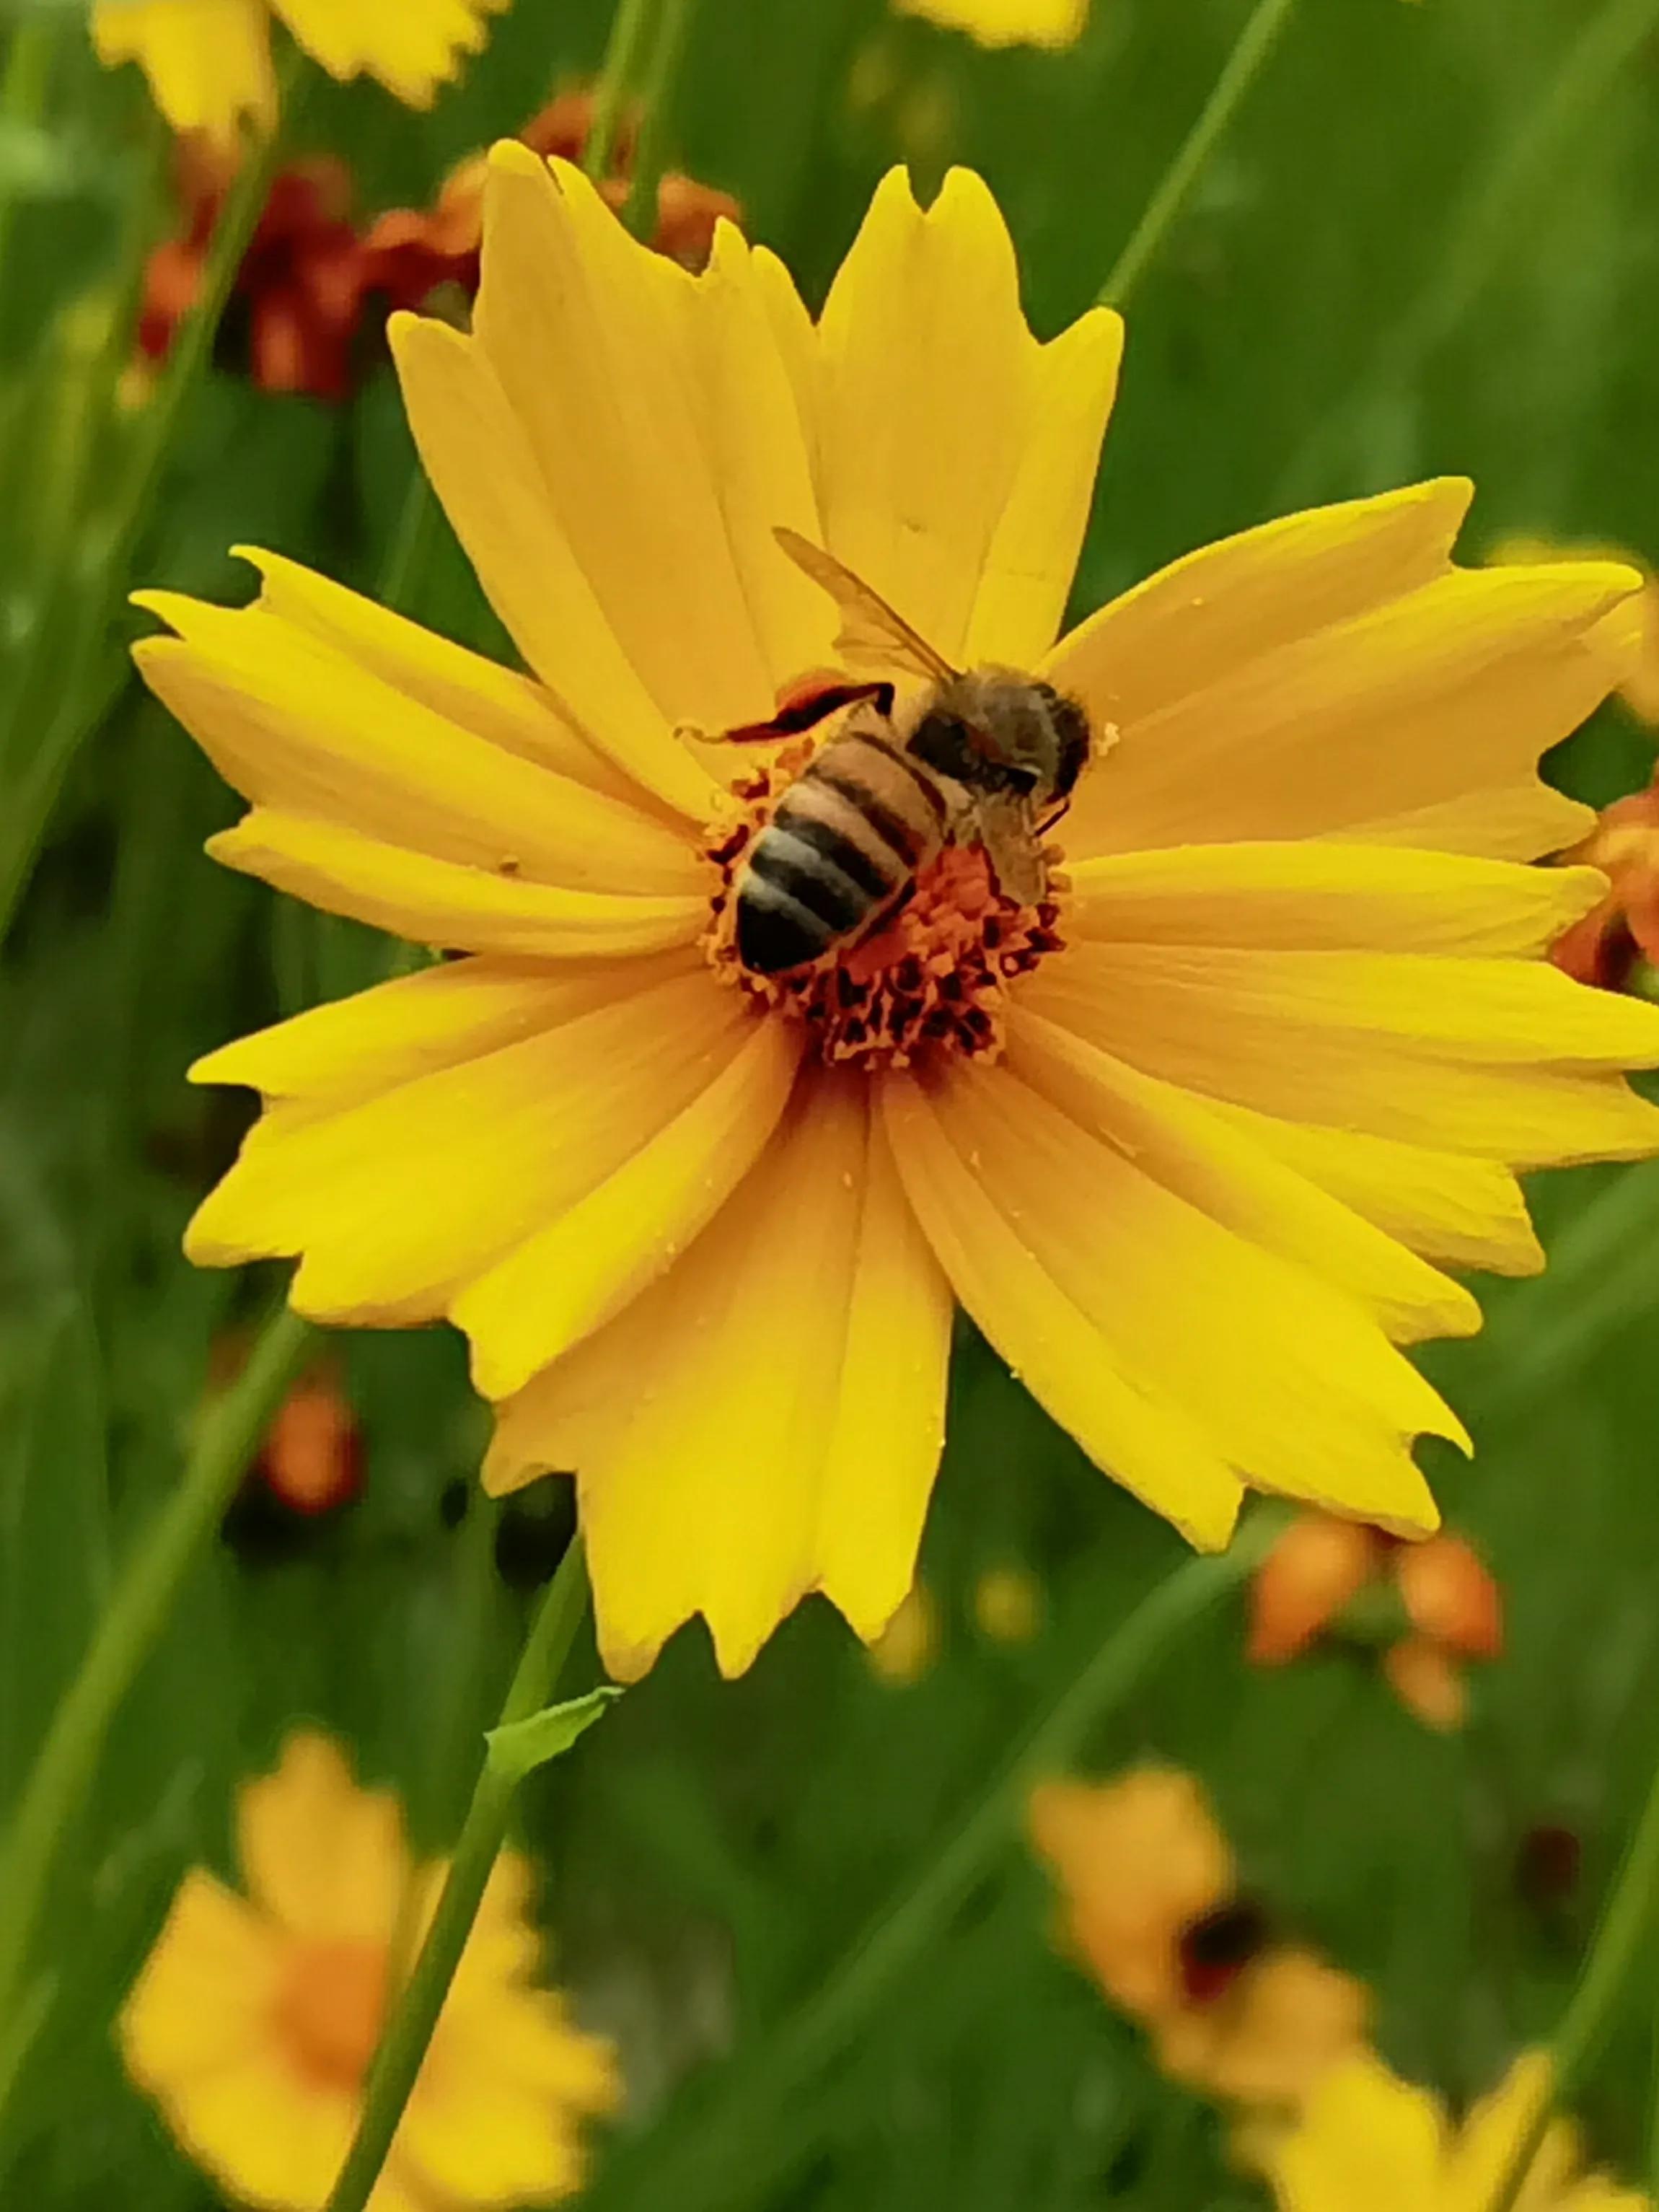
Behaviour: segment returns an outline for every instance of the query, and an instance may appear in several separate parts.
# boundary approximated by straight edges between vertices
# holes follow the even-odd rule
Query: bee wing
[[[1029,799],[1006,792],[976,794],[971,811],[972,829],[989,859],[1003,895],[1022,905],[1033,906],[1040,902],[1047,891],[1047,872],[1041,852]]]
[[[835,649],[849,666],[899,670],[936,684],[950,683],[958,673],[870,586],[826,551],[789,528],[778,526],[773,533],[782,550],[835,601],[842,619]]]

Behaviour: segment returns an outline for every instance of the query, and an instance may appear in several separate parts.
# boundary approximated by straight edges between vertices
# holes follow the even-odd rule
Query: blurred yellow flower
[[[985,1570],[975,1582],[972,1601],[975,1621],[981,1634],[993,1642],[1016,1644],[1030,1641],[1042,1627],[1044,1608],[1043,1586],[1035,1574],[1023,1565],[1009,1563]]]
[[[904,1598],[883,1632],[868,1648],[868,1663],[879,1678],[898,1687],[918,1680],[930,1670],[937,1660],[941,1638],[938,1603],[926,1585],[918,1581]]]
[[[1173,1768],[1147,1765],[1104,1785],[1059,1781],[1038,1786],[1028,1807],[1030,1836],[1060,1888],[1064,1938],[1112,2000],[1146,2026],[1158,2062],[1167,2074],[1223,2102],[1295,2109],[1328,2069],[1364,2045],[1370,2007],[1365,1987],[1301,1946],[1273,1941],[1261,1908],[1237,1891],[1234,1856],[1195,1778]]]
[[[1547,2092],[1549,2062],[1543,2053],[1528,2053],[1518,2060],[1502,2087],[1474,2107],[1460,2130],[1452,2128],[1436,2097],[1397,2078],[1373,2055],[1358,2057],[1328,2074],[1312,2095],[1296,2129],[1267,2144],[1263,2159],[1282,2212],[1488,2212]],[[1644,2212],[1650,2199],[1597,2174],[1583,2176],[1575,2130],[1565,2121],[1550,2125],[1516,2203],[1516,2212]]]
[[[962,30],[988,48],[1027,44],[1059,50],[1075,43],[1085,26],[1091,0],[895,0],[901,12],[921,16],[944,27]]]
[[[1011,239],[986,185],[957,170],[925,214],[900,173],[885,179],[815,325],[779,261],[725,226],[700,276],[635,244],[579,173],[509,143],[491,154],[474,330],[398,316],[391,333],[422,461],[532,676],[491,665],[277,556],[255,553],[262,596],[245,611],[149,594],[177,635],[140,644],[143,673],[253,807],[210,848],[227,865],[417,942],[465,955],[227,1047],[192,1073],[262,1091],[268,1110],[187,1236],[200,1264],[297,1255],[295,1306],[326,1322],[459,1325],[498,1422],[484,1476],[494,1491],[574,1468],[606,1663],[636,1677],[680,1622],[702,1612],[729,1674],[815,1589],[873,1640],[908,1589],[942,1438],[953,1299],[1091,1457],[1205,1548],[1226,1543],[1247,1484],[1418,1533],[1437,1519],[1412,1441],[1465,1431],[1395,1346],[1480,1325],[1475,1299],[1435,1262],[1522,1273],[1542,1264],[1511,1165],[1649,1152],[1659,1121],[1618,1071],[1659,1060],[1659,1009],[1581,988],[1540,956],[1604,887],[1595,872],[1517,866],[1580,835],[1589,813],[1539,782],[1535,760],[1604,695],[1609,676],[1583,638],[1638,582],[1617,564],[1461,571],[1449,557],[1471,488],[1443,481],[1272,523],[1182,560],[1060,638],[1121,347],[1119,319],[1097,309],[1045,345],[1024,325]],[[811,738],[760,757],[688,735],[762,722],[836,656],[837,606],[779,547],[778,525],[830,550],[952,663],[1033,669],[1090,719],[1094,757],[1073,795],[1054,900],[1018,904],[975,842],[947,843],[881,931],[776,981],[743,968],[730,939],[734,870]],[[900,713],[922,695],[900,665]]]
[[[410,1867],[395,1797],[356,1786],[340,1752],[325,1737],[303,1732],[289,1738],[276,1771],[240,1790],[236,1832],[246,1899],[198,1867],[188,1872],[120,2017],[119,2042],[128,2073],[157,2102],[180,2144],[238,2200],[276,2212],[320,2212],[355,2132],[364,2079],[386,2009],[391,1951],[409,1884],[416,1884],[409,1946],[411,1955],[436,1900],[444,1869]],[[527,1913],[532,1869],[511,1852],[498,1863],[387,2163],[371,2199],[371,2212],[454,2212],[566,2197],[583,2185],[582,2118],[613,2108],[619,2087],[610,2046],[574,2029],[556,1995],[531,1986],[541,1947]]]
[[[270,45],[270,17],[275,15],[310,57],[340,81],[368,72],[410,106],[429,107],[438,86],[454,76],[463,56],[481,51],[488,36],[484,17],[508,4],[508,0],[94,0],[91,28],[99,58],[108,66],[135,59],[145,70],[155,103],[175,131],[200,131],[218,143],[234,142],[245,118],[267,133],[276,122],[277,97]]]

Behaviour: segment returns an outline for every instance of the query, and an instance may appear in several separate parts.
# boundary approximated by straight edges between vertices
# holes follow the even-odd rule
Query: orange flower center
[[[319,2087],[354,2091],[361,2087],[377,2045],[386,2005],[388,1960],[384,1946],[343,1940],[306,1942],[296,1948],[277,2000],[276,2027],[300,2071]]]
[[[975,843],[949,843],[912,877],[899,903],[863,932],[855,931],[816,960],[781,975],[760,975],[744,966],[736,945],[736,894],[749,849],[816,748],[811,738],[781,750],[770,764],[732,787],[731,803],[708,831],[704,849],[719,873],[703,946],[717,974],[768,1007],[807,1024],[823,1062],[901,1069],[961,1054],[997,1057],[1002,1049],[1009,985],[1060,945],[1058,907],[1050,897],[1036,906],[1021,905],[1001,891],[986,852]]]

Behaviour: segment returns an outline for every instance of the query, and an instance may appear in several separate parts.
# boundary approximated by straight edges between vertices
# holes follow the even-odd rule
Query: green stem
[[[662,0],[655,46],[642,95],[642,114],[629,198],[623,212],[624,222],[635,237],[649,238],[655,229],[659,186],[667,162],[675,103],[673,95],[689,45],[698,0]]]
[[[1121,307],[1157,252],[1198,179],[1267,59],[1295,4],[1295,0],[1258,0],[1200,113],[1171,162],[1097,295],[1101,305]]]
[[[439,1903],[416,1960],[384,2033],[367,2086],[357,2130],[325,2212],[362,2212],[392,2143],[506,1835],[517,1781],[488,1760],[482,1765]],[[588,1588],[580,1537],[572,1540],[544,1601],[501,1708],[501,1726],[523,1721],[548,1703],[586,1612]]]
[[[266,1324],[243,1371],[206,1411],[180,1482],[129,1561],[76,1674],[55,1712],[20,1796],[0,1856],[0,2045],[22,2008],[31,1948],[64,1832],[85,1800],[107,1732],[131,1684],[161,1633],[180,1587],[208,1545],[260,1438],[305,1356],[313,1334],[307,1324],[282,1308]]]
[[[751,2189],[771,2183],[793,2151],[811,2148],[797,2141],[780,2152],[767,2120],[786,2105],[798,2112],[799,2094],[871,2019],[898,1979],[935,1943],[1018,1832],[1032,1783],[1076,1761],[1091,1731],[1126,1700],[1179,1637],[1252,1574],[1284,1526],[1281,1516],[1261,1509],[1225,1554],[1189,1561],[1162,1581],[1093,1654],[1012,1753],[992,1785],[925,1869],[872,1922],[817,1990],[663,2148],[669,2179],[658,2192],[679,2212],[738,2201],[732,2179],[740,2160]]]
[[[0,77],[0,125],[7,133],[20,133],[39,125],[50,77],[58,18],[45,9],[38,15],[25,15],[15,24],[7,52],[3,76]],[[4,283],[4,266],[9,255],[17,200],[15,172],[10,169],[0,177],[0,285]]]
[[[607,174],[619,131],[624,103],[636,76],[646,34],[657,0],[618,0],[597,84],[587,137],[583,151],[583,169],[590,179],[599,182]]]
[[[1553,2106],[1578,2082],[1601,2051],[1633,1970],[1649,1956],[1659,1893],[1659,1771],[1656,1767],[1640,1818],[1571,1998],[1549,2048],[1551,2065],[1547,2091],[1492,2198],[1487,2212],[1512,2212],[1551,2122]]]
[[[244,161],[215,227],[198,296],[174,337],[164,371],[140,425],[112,505],[87,533],[88,553],[73,583],[81,604],[63,647],[59,665],[71,678],[26,771],[17,778],[0,844],[0,943],[3,942],[69,768],[83,742],[106,711],[113,694],[102,644],[129,584],[131,560],[197,386],[208,364],[216,332],[265,199],[279,154],[275,137]]]

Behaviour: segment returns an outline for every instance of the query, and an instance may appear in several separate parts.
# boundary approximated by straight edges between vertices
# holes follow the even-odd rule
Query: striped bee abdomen
[[[923,862],[942,842],[945,802],[927,775],[884,738],[848,732],[825,745],[788,789],[750,848],[737,885],[736,946],[742,964],[758,975],[778,974],[817,959],[836,945],[862,933],[898,900]]]

